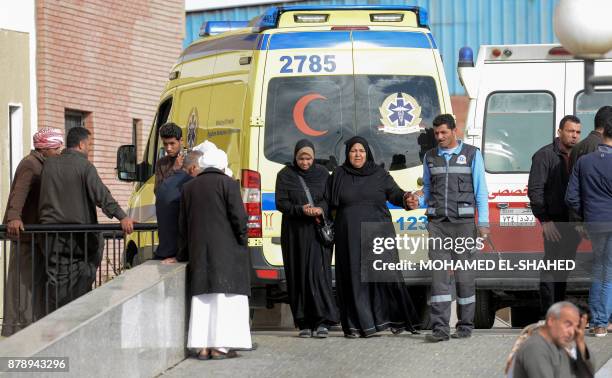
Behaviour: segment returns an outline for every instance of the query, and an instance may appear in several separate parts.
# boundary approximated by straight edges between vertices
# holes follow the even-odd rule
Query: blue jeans
[[[611,316],[612,310],[612,232],[606,233],[593,233],[590,235],[593,248],[592,281],[589,297],[589,304],[592,314],[592,323],[594,327],[606,327]]]

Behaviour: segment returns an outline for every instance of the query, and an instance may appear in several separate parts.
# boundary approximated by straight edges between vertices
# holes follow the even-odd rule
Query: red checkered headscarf
[[[60,129],[48,128],[43,128],[36,132],[33,137],[33,141],[35,149],[55,149],[63,146],[63,134]]]

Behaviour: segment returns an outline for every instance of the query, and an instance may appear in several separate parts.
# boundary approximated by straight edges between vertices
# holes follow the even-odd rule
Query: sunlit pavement
[[[511,347],[519,333],[519,329],[496,328],[489,330],[475,330],[471,339],[453,340],[433,344],[425,342],[425,332],[415,336],[407,333],[395,336],[388,331],[367,339],[345,339],[340,331],[332,331],[328,339],[302,339],[297,337],[297,330],[262,330],[253,332],[253,339],[259,346],[256,351],[240,352],[239,358],[217,361],[201,361],[190,357],[164,373],[164,377],[223,376],[242,377],[330,376],[339,377],[383,377],[392,376],[415,377],[491,377],[503,375],[503,367]],[[588,337],[587,342],[598,369],[612,357],[612,334],[602,338]]]

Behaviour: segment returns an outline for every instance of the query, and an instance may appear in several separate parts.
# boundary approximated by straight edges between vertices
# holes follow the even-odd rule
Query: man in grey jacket
[[[47,159],[44,165],[41,176],[41,187],[39,203],[40,224],[97,224],[96,207],[100,207],[109,218],[115,217],[120,220],[123,231],[127,234],[133,232],[133,220],[126,215],[99,176],[95,167],[87,158],[91,141],[89,131],[82,127],[74,127],[68,133],[66,139],[66,149],[60,156]],[[91,290],[102,256],[103,243],[99,233],[87,232],[51,234],[45,238],[46,254],[48,263],[47,276],[48,310],[52,311],[79,297]]]
[[[593,377],[593,368],[584,338],[584,334],[587,320],[587,315],[580,316],[578,308],[570,302],[559,302],[552,305],[547,311],[545,322],[537,331],[522,344],[516,355],[513,376],[515,378],[557,378],[580,377]],[[566,349],[573,343],[576,345],[576,358],[571,358]]]

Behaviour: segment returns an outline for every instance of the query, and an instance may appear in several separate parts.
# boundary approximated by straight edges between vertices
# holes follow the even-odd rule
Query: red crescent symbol
[[[326,100],[327,98],[317,93],[311,93],[313,94],[308,94],[300,98],[296,103],[293,110],[293,119],[296,126],[302,133],[309,136],[316,137],[321,136],[327,134],[328,130],[320,131],[312,129],[307,123],[304,118],[304,113],[305,109],[311,101],[318,99]]]

